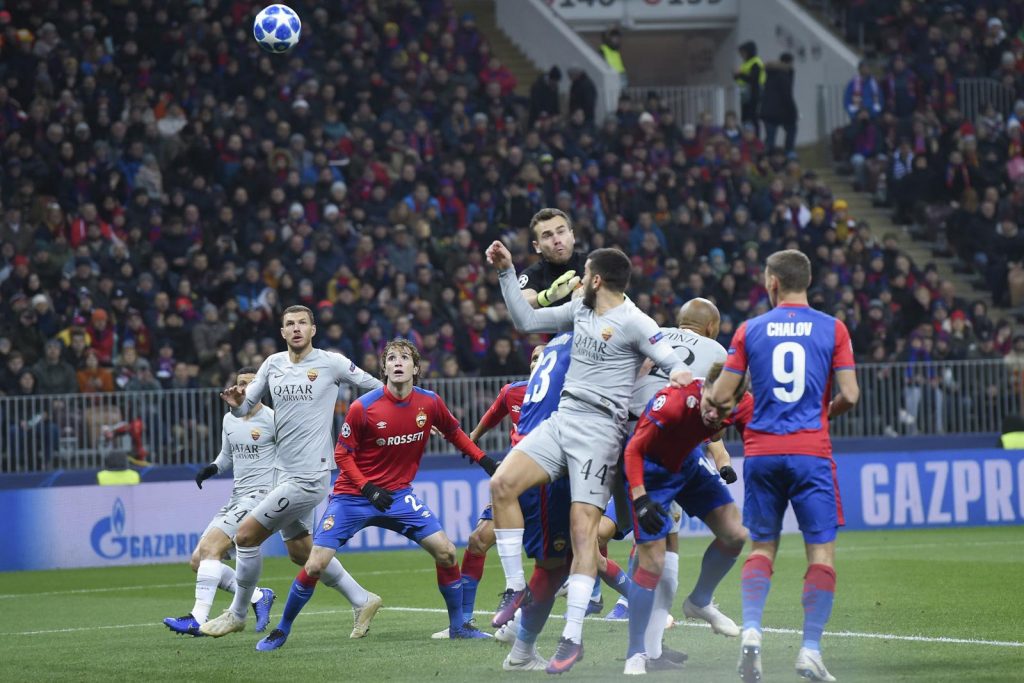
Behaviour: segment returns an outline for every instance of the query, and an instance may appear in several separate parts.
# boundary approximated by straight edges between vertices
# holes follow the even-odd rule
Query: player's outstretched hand
[[[736,482],[738,478],[736,473],[731,465],[725,465],[719,470],[719,474],[726,483],[727,484],[732,484]]]
[[[669,385],[673,387],[683,387],[689,385],[694,379],[692,372],[687,369],[674,371],[669,378]]]
[[[664,522],[669,516],[667,510],[659,503],[650,499],[649,495],[645,493],[634,500],[634,509],[639,524],[642,529],[649,534],[656,534],[663,528]]]
[[[495,240],[487,249],[485,253],[488,262],[494,266],[499,270],[504,270],[512,267],[512,261],[511,254],[506,246],[500,240]]]
[[[499,464],[493,459],[486,455],[485,455],[477,462],[480,466],[489,476],[493,476]]]
[[[237,408],[241,406],[245,399],[245,388],[238,385],[234,385],[221,392],[220,397],[233,408]]]
[[[217,465],[210,463],[197,473],[195,480],[197,485],[201,490],[204,481],[217,474],[218,470]]]
[[[542,307],[546,307],[564,298],[574,291],[580,284],[581,278],[577,276],[575,270],[569,270],[557,278],[550,287],[538,294],[537,301]]]
[[[370,482],[368,482],[362,487],[361,492],[364,497],[367,498],[376,509],[381,512],[385,512],[389,509],[393,502],[393,494],[385,489]]]

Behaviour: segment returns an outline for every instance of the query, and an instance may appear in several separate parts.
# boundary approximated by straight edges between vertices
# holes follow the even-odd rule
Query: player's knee
[[[492,502],[505,502],[514,499],[517,495],[510,481],[499,472],[495,473],[490,480],[490,486]]]
[[[289,559],[295,564],[299,566],[305,566],[308,560],[308,553],[302,551],[298,549],[288,549]]]
[[[455,546],[449,542],[447,545],[443,546],[435,552],[435,560],[437,565],[443,567],[453,567],[457,562],[457,558]]]
[[[259,544],[256,535],[244,528],[240,528],[237,532],[235,538],[235,545],[241,547],[253,547]]]
[[[193,572],[197,573],[201,561],[198,549],[191,555],[190,561],[190,566]]]
[[[733,550],[741,550],[745,545],[749,538],[748,530],[741,524],[737,524],[726,529],[723,535],[719,540],[728,547]]]

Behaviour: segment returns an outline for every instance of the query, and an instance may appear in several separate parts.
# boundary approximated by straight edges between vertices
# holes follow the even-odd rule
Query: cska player
[[[714,590],[732,567],[747,538],[738,510],[724,480],[703,455],[702,444],[707,438],[719,442],[725,427],[748,423],[753,410],[752,399],[741,383],[721,402],[712,402],[710,392],[722,373],[723,363],[714,363],[707,372],[707,377],[684,387],[663,389],[656,394],[641,417],[625,451],[625,470],[633,502],[638,564],[629,597],[629,645],[624,674],[645,674],[650,650],[660,648],[663,617],[651,619],[665,562],[667,538],[674,524],[666,509],[673,502],[679,503],[688,516],[701,519],[716,536],[705,554],[697,583],[686,604],[710,605]]]
[[[325,512],[316,529],[310,558],[293,583],[278,627],[256,645],[259,651],[275,650],[285,644],[295,618],[312,596],[318,578],[340,547],[363,528],[371,526],[394,530],[419,544],[435,558],[439,590],[445,598],[450,620],[449,635],[452,639],[487,638],[485,634],[464,622],[463,611],[462,579],[454,547],[433,513],[412,491],[412,482],[418,470],[432,427],[491,475],[497,463],[481,451],[462,430],[439,395],[413,385],[419,371],[419,353],[415,346],[404,340],[389,342],[379,358],[386,382],[384,387],[373,391],[356,400],[349,409],[334,453],[340,470]]]
[[[804,639],[796,661],[796,673],[811,680],[835,681],[824,666],[820,651],[820,639],[832,609],[835,587],[834,552],[836,533],[843,520],[828,425],[829,420],[851,409],[860,398],[848,328],[841,321],[808,307],[807,291],[811,282],[811,265],[807,256],[797,250],[783,250],[768,256],[764,279],[773,310],[743,323],[734,335],[724,373],[711,392],[714,402],[726,401],[749,371],[755,405],[753,418],[744,433],[744,524],[750,531],[753,549],[742,570],[743,625],[739,671],[744,681],[761,681],[762,615],[769,588],[785,510],[790,502],[804,537],[808,567],[803,586]],[[832,380],[838,385],[838,394],[832,398]]]

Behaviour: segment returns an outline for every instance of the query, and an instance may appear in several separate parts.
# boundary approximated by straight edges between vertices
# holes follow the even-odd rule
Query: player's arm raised
[[[435,399],[435,424],[441,432],[445,439],[487,472],[488,476],[492,476],[497,468],[497,462],[485,454],[460,427],[458,422],[439,395],[438,395]]]
[[[574,312],[578,304],[572,304],[551,308],[534,309],[524,297],[523,293],[520,289],[509,251],[500,241],[495,241],[486,251],[487,260],[499,270],[499,281],[503,297],[514,325],[519,331],[530,332],[558,332],[572,329]]]
[[[262,398],[267,388],[268,382],[269,360],[265,360],[260,366],[256,373],[254,378],[244,389],[238,385],[234,385],[221,392],[220,396],[231,408],[231,413],[237,417],[245,417]]]
[[[470,440],[474,443],[478,443],[480,438],[500,423],[503,418],[508,414],[507,398],[510,385],[505,385],[501,390],[496,398],[469,435]]]

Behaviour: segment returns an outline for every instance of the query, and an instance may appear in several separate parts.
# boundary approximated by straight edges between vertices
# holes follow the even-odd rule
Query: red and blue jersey
[[[506,415],[510,416],[512,424],[510,431],[510,439],[515,440],[523,401],[527,385],[526,380],[507,384],[503,386],[495,400],[482,417],[479,425],[485,433],[497,425]]]
[[[474,461],[478,461],[485,455],[460,428],[459,424],[442,399],[433,392],[417,387],[404,399],[397,399],[386,386],[370,392],[353,402],[346,416],[335,450],[335,458],[340,470],[333,490],[334,494],[359,494],[366,483],[371,482],[390,491],[394,491],[410,487],[423,457],[432,426],[436,426],[445,438]]]
[[[681,387],[667,387],[661,390],[652,398],[638,422],[625,450],[625,474],[632,487],[643,483],[644,459],[658,463],[671,473],[679,472],[692,451],[704,441],[713,437],[724,428],[734,425],[741,430],[750,421],[754,409],[751,395],[747,392],[720,426],[711,429],[705,425],[701,416],[701,398],[704,384],[701,380],[694,380],[691,384]]]
[[[827,425],[833,373],[840,370],[854,370],[854,360],[849,333],[845,325],[833,317],[804,305],[782,304],[771,311],[742,323],[734,335],[724,370],[742,374],[749,370],[754,401],[753,419],[744,432],[744,452],[745,456],[794,454],[831,458],[832,448]]]
[[[528,381],[525,389],[519,421],[516,428],[516,436],[512,439],[515,444],[557,410],[560,398],[571,359],[573,333],[567,332],[556,336],[547,343]]]

